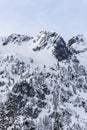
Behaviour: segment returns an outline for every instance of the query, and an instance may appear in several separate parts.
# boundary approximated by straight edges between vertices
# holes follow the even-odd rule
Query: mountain
[[[5,38],[1,38],[0,43],[0,130],[87,130],[87,64],[86,60],[87,50],[87,42],[86,38],[82,35],[75,36],[66,43],[64,39],[60,35],[54,32],[41,31],[36,37],[32,37],[18,34],[12,34]]]

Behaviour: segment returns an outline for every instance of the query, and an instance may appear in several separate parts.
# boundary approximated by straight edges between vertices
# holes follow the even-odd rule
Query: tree
[[[12,125],[16,122],[15,121],[17,114],[17,105],[15,101],[14,100],[14,96],[11,94],[9,94],[9,96],[8,100],[6,104],[6,111],[7,111],[6,115],[8,118],[8,122],[9,120],[8,125]]]
[[[35,130],[36,127],[33,121],[26,118],[25,118],[23,126],[24,126],[24,130]]]
[[[6,117],[6,114],[5,103],[0,103],[0,130],[7,130],[8,126],[8,117]]]
[[[54,128],[53,130],[60,130],[60,126],[59,119],[59,115],[56,111],[55,115]]]

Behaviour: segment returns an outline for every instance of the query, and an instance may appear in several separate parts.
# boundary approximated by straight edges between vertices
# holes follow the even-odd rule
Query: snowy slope
[[[69,40],[68,45],[60,35],[55,32],[41,31],[35,38],[31,37],[17,34],[13,34],[1,40],[0,47],[0,130],[58,130],[87,130],[87,68],[86,70],[87,64],[86,60],[87,50],[87,44],[86,39],[83,35],[79,35]]]

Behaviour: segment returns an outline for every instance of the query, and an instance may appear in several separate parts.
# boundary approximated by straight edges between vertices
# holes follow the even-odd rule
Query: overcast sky
[[[80,34],[84,34],[87,38],[87,0],[0,0],[0,35],[3,36],[8,35],[12,33],[18,33],[31,35],[31,36],[36,34],[40,31],[42,30],[55,31],[65,38],[65,39],[70,38],[74,35]]]

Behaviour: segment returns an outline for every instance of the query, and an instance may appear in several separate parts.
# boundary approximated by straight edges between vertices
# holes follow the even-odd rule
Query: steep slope
[[[87,72],[86,67],[86,59],[83,64],[82,60],[81,55],[85,58],[87,52],[86,47],[87,41],[83,40],[83,36],[76,36],[69,40],[68,45],[66,43],[57,33],[53,32],[42,31],[34,38],[22,35],[13,34],[8,37],[4,39],[0,45],[0,130],[87,130]]]

